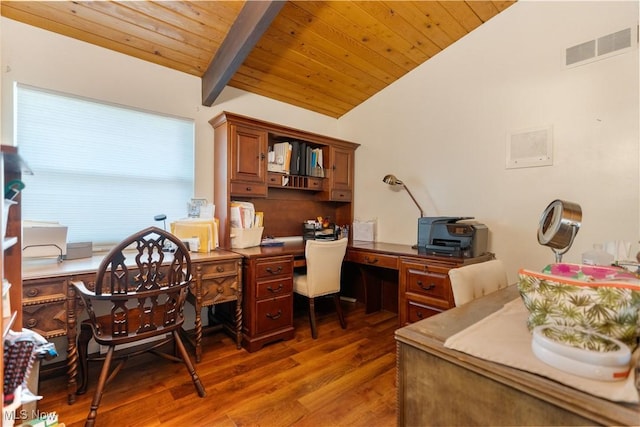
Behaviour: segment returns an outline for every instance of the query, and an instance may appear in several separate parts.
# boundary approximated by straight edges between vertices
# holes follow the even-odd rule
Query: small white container
[[[241,228],[237,228],[231,227],[231,247],[237,249],[253,247],[260,245],[262,238],[262,234],[265,227]]]
[[[603,246],[600,244],[594,244],[593,249],[586,252],[582,254],[582,263],[587,265],[608,266],[612,265],[614,261],[614,256],[611,254],[603,250]]]

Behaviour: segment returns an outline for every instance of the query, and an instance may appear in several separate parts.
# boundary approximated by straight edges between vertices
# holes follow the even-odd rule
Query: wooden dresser
[[[446,339],[500,309],[506,303],[519,297],[516,286],[511,286],[464,305],[402,328],[396,331],[397,348],[398,426],[459,426],[482,425],[501,426],[512,425],[640,425],[640,405],[618,403],[593,396],[544,377],[478,358],[443,347]]]
[[[250,352],[257,351],[267,344],[275,341],[292,339],[295,333],[293,325],[293,271],[297,260],[304,260],[304,242],[297,242],[278,247],[257,247],[242,249],[233,249],[243,256],[243,274],[244,284],[243,307],[244,318],[243,335],[243,346]]]

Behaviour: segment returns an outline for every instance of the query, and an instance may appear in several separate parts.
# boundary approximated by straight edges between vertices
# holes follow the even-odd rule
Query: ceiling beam
[[[202,105],[211,106],[248,55],[287,1],[255,1],[247,0],[244,5],[203,76],[202,81]]]

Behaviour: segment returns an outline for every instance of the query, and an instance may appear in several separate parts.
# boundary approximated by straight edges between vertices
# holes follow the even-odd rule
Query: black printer
[[[477,257],[484,254],[487,250],[488,236],[488,229],[485,225],[473,222],[458,222],[473,219],[475,217],[421,217],[418,221],[418,252],[426,254],[450,256],[460,258],[470,258]]]

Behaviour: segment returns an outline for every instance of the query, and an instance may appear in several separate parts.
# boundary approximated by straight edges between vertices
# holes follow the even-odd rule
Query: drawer
[[[256,303],[256,334],[260,334],[291,326],[293,323],[293,296],[290,294],[286,296],[263,300]]]
[[[237,182],[232,182],[230,186],[232,196],[251,196],[266,197],[267,193],[267,188],[266,184],[247,183]]]
[[[256,299],[274,298],[282,295],[291,294],[293,287],[293,281],[291,277],[284,278],[266,281],[262,281],[258,282],[257,287]]]
[[[66,335],[66,301],[51,302],[52,303],[23,306],[22,314],[23,318],[22,327],[33,330],[48,339],[54,337]]]
[[[237,300],[238,296],[238,289],[239,285],[237,275],[232,276],[208,278],[202,281],[202,305],[207,306],[228,301]],[[191,293],[195,292],[195,288],[193,286],[189,288]]]
[[[293,261],[291,257],[276,257],[258,261],[256,264],[256,279],[259,280],[265,278],[271,278],[281,276],[291,276],[293,269]]]
[[[238,276],[238,260],[226,260],[228,261],[208,262],[200,262],[192,264],[192,273],[194,276],[198,273],[202,274],[204,280],[214,277],[227,276]]]
[[[267,184],[270,186],[278,187],[283,185],[283,178],[285,175],[278,173],[268,173],[267,176]]]
[[[323,182],[322,178],[312,177],[308,177],[307,182],[307,188],[320,191],[323,187]]]
[[[66,278],[52,278],[50,279],[46,279],[28,280],[23,283],[23,305],[27,305],[58,301],[64,301],[66,298]]]
[[[444,310],[438,308],[432,307],[414,302],[410,300],[407,303],[408,322],[413,323],[440,313]]]
[[[406,292],[410,292],[449,302],[450,286],[448,278],[447,270],[424,266],[417,265],[406,267]]]
[[[391,255],[385,255],[372,252],[355,250],[347,250],[347,260],[352,262],[386,268],[394,269],[398,269],[398,257]]]
[[[84,275],[80,275],[72,277],[69,281],[69,285],[71,285],[71,282],[75,281],[79,281],[84,282],[84,284],[87,288],[88,289],[92,291],[95,291],[95,286],[96,274],[82,274]]]
[[[331,200],[336,201],[343,201],[347,202],[352,200],[352,191],[348,190],[332,190],[331,193]]]

